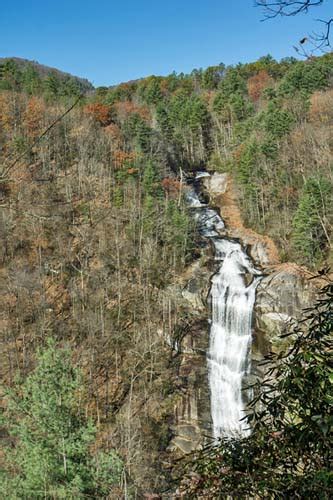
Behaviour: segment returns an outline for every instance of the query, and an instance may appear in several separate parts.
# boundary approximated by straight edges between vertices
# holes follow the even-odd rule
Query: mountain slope
[[[22,67],[14,61],[3,64],[0,81],[0,219],[0,291],[2,296],[0,318],[0,346],[3,353],[0,376],[2,386],[17,387],[16,374],[26,377],[34,369],[37,349],[45,347],[48,336],[53,338],[57,346],[70,346],[73,363],[83,369],[85,391],[79,403],[85,414],[97,424],[96,449],[115,450],[121,456],[128,493],[141,498],[148,491],[160,492],[169,486],[169,464],[175,456],[169,449],[176,418],[196,417],[189,384],[201,391],[205,378],[198,367],[206,364],[204,339],[208,336],[206,291],[214,266],[209,249],[200,240],[184,197],[185,180],[201,167],[225,173],[233,180],[228,224],[234,219],[242,232],[247,226],[273,238],[283,261],[291,258],[315,268],[329,262],[332,230],[332,64],[331,55],[305,62],[290,60],[278,62],[267,56],[253,63],[226,68],[222,65],[179,75],[152,77],[89,93],[62,121],[56,121],[75,100],[81,86],[66,84],[72,80],[38,72],[30,65]],[[198,305],[195,280],[191,279],[191,267],[197,268],[203,292]],[[236,211],[234,200],[241,202],[244,225]],[[35,143],[39,136],[55,121],[47,136]],[[205,416],[196,418],[209,420],[209,404],[205,402]],[[10,473],[21,473],[14,466]]]
[[[41,64],[36,61],[32,61],[17,57],[7,57],[3,58],[0,58],[0,75],[8,65],[14,65],[19,72],[26,75],[35,73],[40,79],[44,81],[51,75],[61,82],[72,81],[79,87],[80,91],[85,93],[90,92],[94,89],[93,85],[86,78],[82,78],[60,70],[58,69]]]

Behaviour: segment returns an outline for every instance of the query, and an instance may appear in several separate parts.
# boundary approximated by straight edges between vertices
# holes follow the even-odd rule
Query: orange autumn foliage
[[[99,103],[94,103],[90,104],[87,104],[84,108],[84,112],[98,122],[100,125],[105,126],[109,125],[111,122],[111,110],[109,106]]]
[[[12,107],[10,102],[11,96],[10,92],[4,91],[0,93],[0,125],[4,130],[8,132],[12,129],[13,122],[13,118]]]
[[[133,175],[138,173],[138,169],[133,168],[129,168],[127,171],[127,173]]]
[[[164,191],[172,198],[173,197],[177,197],[179,193],[181,187],[181,183],[177,180],[169,177],[167,177],[163,179],[161,183]]]
[[[30,138],[35,138],[42,132],[43,126],[43,121],[45,114],[45,105],[44,101],[40,98],[36,97],[31,97],[28,102],[26,109],[23,115],[23,123],[25,127],[27,134]]]
[[[129,115],[134,114],[138,114],[142,119],[146,121],[150,121],[151,117],[149,109],[145,106],[136,105],[131,101],[122,101],[115,103],[113,107],[117,114],[119,121],[123,121],[127,119]]]
[[[168,79],[163,79],[160,83],[160,87],[161,93],[165,96],[169,95],[170,93],[169,87],[169,83]]]
[[[135,152],[126,152],[122,150],[117,150],[113,152],[113,157],[115,168],[119,169],[126,165],[127,167],[130,162],[136,161],[137,155]]]
[[[120,128],[116,124],[112,123],[111,124],[105,127],[104,130],[111,138],[118,148],[119,149],[122,142],[123,138]]]
[[[248,93],[251,100],[255,102],[258,101],[262,94],[263,90],[272,84],[273,80],[267,72],[266,70],[261,70],[256,74],[248,79],[247,84]]]

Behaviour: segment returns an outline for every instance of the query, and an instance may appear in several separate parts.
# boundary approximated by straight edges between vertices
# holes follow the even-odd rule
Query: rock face
[[[202,445],[204,434],[210,434],[211,425],[209,391],[206,355],[208,344],[208,333],[209,327],[208,323],[209,311],[207,300],[212,272],[208,267],[209,255],[209,250],[207,247],[204,251],[204,256],[189,267],[185,276],[183,286],[178,289],[179,301],[188,312],[190,327],[179,346],[179,362],[177,378],[178,389],[180,394],[174,408],[174,421],[172,427],[173,437],[169,445],[168,449],[177,455],[190,453]]]
[[[279,266],[272,272],[268,276],[264,277],[258,287],[257,292],[254,317],[255,341],[253,345],[253,355],[256,360],[260,359],[270,350],[276,352],[283,348],[287,341],[280,337],[292,324],[302,316],[302,311],[313,304],[316,294],[316,289],[306,277],[306,270],[295,264],[284,264]]]
[[[254,314],[254,332],[253,355],[255,360],[261,359],[270,350],[279,350],[282,346],[283,342],[279,335],[284,333],[291,323],[300,318],[303,309],[310,306],[313,302],[316,294],[316,289],[306,278],[307,270],[291,263],[280,264],[278,251],[274,243],[270,238],[245,227],[243,222],[238,204],[238,194],[232,179],[229,174],[224,173],[220,174],[215,173],[209,177],[204,177],[203,182],[212,202],[217,205],[227,226],[227,236],[240,239],[243,245],[247,246],[248,252],[256,265],[261,267],[268,276],[264,277],[257,289],[256,302]]]
[[[279,256],[278,251],[272,239],[267,236],[261,235],[250,229],[245,227],[238,204],[239,195],[236,189],[231,176],[226,173],[214,173],[212,176],[203,178],[203,184],[211,200],[212,204],[216,206],[220,212],[221,216],[227,226],[226,235],[232,238],[239,239],[243,245],[247,247],[248,252],[256,266],[261,266],[262,268],[279,263]]]
[[[289,328],[290,324],[301,317],[303,308],[310,307],[316,297],[316,288],[307,278],[307,270],[292,263],[279,264],[278,252],[272,240],[244,227],[230,176],[226,174],[216,174],[202,179],[212,204],[218,207],[227,226],[226,236],[239,239],[245,245],[256,266],[260,266],[265,274],[257,289],[256,300],[253,317],[252,370],[251,374],[245,382],[248,383],[263,375],[260,362],[269,351],[277,352],[285,347],[287,340],[280,337]],[[205,436],[212,434],[212,425],[210,411],[210,398],[206,354],[209,342],[209,326],[210,308],[207,300],[210,284],[210,278],[214,273],[213,256],[208,246],[202,250],[202,257],[188,268],[183,285],[178,288],[179,298],[186,306],[192,319],[190,330],[182,340],[178,376],[180,392],[174,410],[174,422],[172,428],[174,436],[168,448],[177,454],[186,454],[200,447],[205,441]]]
[[[181,365],[179,371],[179,377],[182,382],[183,394],[178,400],[174,410],[175,421],[172,428],[174,436],[169,446],[170,450],[183,454],[189,453],[197,449],[202,445],[204,438],[204,434],[210,434],[211,423],[208,381],[206,363],[206,349],[198,349],[194,348],[191,355],[187,347],[187,352],[182,355]],[[203,325],[198,325],[201,332],[201,336],[206,329],[202,329]]]
[[[230,176],[226,173],[214,173],[213,175],[209,176],[203,178],[203,183],[207,190],[209,194],[213,199],[225,194],[229,188]]]

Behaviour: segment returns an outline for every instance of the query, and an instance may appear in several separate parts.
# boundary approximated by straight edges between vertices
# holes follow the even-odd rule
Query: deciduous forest
[[[332,366],[327,354],[332,323],[332,285],[324,287],[306,323],[291,332],[297,350],[278,359],[274,390],[284,397],[272,396],[267,387],[253,407],[258,414],[258,400],[267,409],[257,416],[257,430],[241,449],[228,442],[185,461],[170,449],[175,406],[182,393],[182,339],[199,319],[174,290],[184,288],[188,268],[203,258],[203,242],[185,197],[187,180],[200,171],[227,173],[232,179],[244,226],[271,239],[276,246],[281,263],[293,261],[316,275],[332,265],[333,183],[333,55],[329,53],[304,60],[288,58],[277,61],[267,54],[254,62],[231,66],[219,65],[164,77],[152,76],[111,87],[89,88],[76,79],[53,73],[39,73],[32,64],[21,65],[13,59],[2,61],[0,68],[0,216],[1,364],[0,368],[1,416],[0,492],[3,498],[230,498],[308,498],[329,498],[330,481],[328,447],[331,425],[328,414],[332,398]]]

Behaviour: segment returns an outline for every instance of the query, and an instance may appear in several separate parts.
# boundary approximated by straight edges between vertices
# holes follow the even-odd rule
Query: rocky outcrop
[[[247,248],[248,252],[256,265],[261,267],[266,275],[262,280],[257,289],[256,302],[254,314],[254,327],[253,360],[258,361],[270,350],[276,351],[282,348],[286,341],[281,339],[281,335],[289,328],[291,323],[300,318],[304,309],[313,303],[316,293],[316,288],[307,278],[309,274],[306,269],[292,263],[280,264],[278,250],[271,238],[261,235],[250,229],[245,227],[237,201],[238,197],[237,191],[230,175],[225,173],[220,174],[215,173],[209,177],[204,177],[203,182],[212,202],[218,206],[222,217],[225,222],[227,228],[226,232],[229,237],[238,238]]]
[[[297,265],[289,263],[280,264],[278,252],[274,242],[268,237],[260,235],[244,226],[237,203],[237,194],[229,174],[215,174],[209,177],[203,177],[202,181],[210,198],[210,204],[219,208],[222,217],[226,225],[226,236],[239,239],[246,248],[256,265],[260,267],[265,275],[258,286],[253,320],[252,373],[247,378],[245,385],[262,376],[260,362],[269,351],[279,352],[289,340],[280,337],[290,328],[290,325],[302,316],[302,311],[313,303],[316,295],[316,288],[312,281],[308,280],[308,270]],[[173,438],[168,448],[177,454],[186,454],[198,448],[204,443],[206,435],[211,435],[210,399],[206,355],[209,341],[209,305],[207,301],[211,277],[214,272],[213,256],[208,246],[202,250],[202,256],[188,268],[182,283],[177,285],[177,289],[169,290],[173,295],[178,293],[179,301],[188,310],[192,325],[180,344],[180,361],[178,371],[179,390],[180,394],[176,401],[174,411]]]
[[[253,345],[253,354],[256,359],[260,359],[269,350],[276,352],[285,346],[287,340],[280,337],[287,332],[295,321],[301,318],[303,310],[313,304],[316,294],[316,288],[308,278],[308,274],[306,269],[294,264],[287,263],[276,267],[269,275],[264,277],[258,287],[254,315],[255,337],[255,341]]]
[[[245,227],[238,204],[239,197],[232,178],[228,173],[215,173],[208,177],[204,177],[202,181],[209,195],[212,204],[218,207],[222,218],[226,225],[226,232],[227,236],[241,240],[242,244],[248,247],[248,252],[256,265],[264,268],[268,266],[278,264],[279,262],[279,254],[275,244],[271,238],[261,235],[250,229]]]
[[[194,348],[192,355],[188,349],[183,353],[181,363],[179,370],[179,379],[182,384],[183,393],[177,401],[174,411],[174,424],[172,428],[174,436],[169,446],[170,450],[182,453],[189,453],[199,448],[203,444],[205,434],[210,434],[211,422],[209,393],[206,363],[206,345],[205,349],[200,348],[198,349]],[[197,325],[201,331],[201,338],[207,328],[202,329],[203,325]],[[208,335],[204,336],[208,339]]]
[[[208,307],[207,300],[212,272],[209,268],[210,252],[208,246],[204,251],[202,257],[191,265],[183,277],[182,283],[177,285],[177,289],[170,287],[171,296],[179,295],[177,301],[187,312],[189,323],[189,328],[185,335],[177,344],[179,364],[177,378],[178,391],[179,395],[176,400],[174,410],[174,419],[172,427],[173,437],[169,445],[168,449],[177,455],[187,454],[199,448],[203,444],[205,434],[210,433],[211,419],[206,354],[208,346]]]

